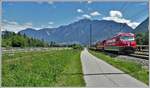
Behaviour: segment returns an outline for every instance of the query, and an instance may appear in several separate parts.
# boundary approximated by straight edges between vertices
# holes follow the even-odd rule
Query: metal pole
[[[92,44],[92,24],[90,24],[90,48]]]

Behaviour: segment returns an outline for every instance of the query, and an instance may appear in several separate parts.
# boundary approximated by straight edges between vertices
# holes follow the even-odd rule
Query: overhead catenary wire
[[[127,3],[122,4],[124,5],[118,10],[121,11],[123,14],[125,12],[128,5],[128,1]],[[144,9],[146,8],[143,9],[139,11],[133,15],[128,18],[132,18],[131,19],[138,17],[137,16],[142,14],[138,14],[140,13],[147,10]],[[124,23],[120,29],[120,33],[121,32],[123,28],[124,28],[126,23]],[[106,23],[103,27],[103,29],[107,28],[108,26]],[[109,32],[108,31],[108,33],[109,33]],[[111,32],[110,31],[110,33],[111,33]]]
[[[128,2],[124,3],[123,3],[122,7],[119,9],[117,10],[120,11],[123,13],[125,12],[127,5],[128,7]],[[112,35],[112,32],[107,32],[111,35]],[[103,28],[105,28],[109,26],[105,25],[107,26]]]
[[[145,8],[139,11],[133,15],[128,18],[132,18],[131,19],[138,17],[140,15],[142,15],[138,13],[143,13],[141,12],[146,11],[147,8]],[[120,10],[123,14],[126,10],[127,5],[128,7],[128,3],[129,2],[125,3],[124,4],[120,9],[119,12]],[[125,22],[120,29],[120,33],[125,26]],[[106,25],[104,28],[106,28],[108,26]]]
[[[139,12],[141,16],[141,12],[142,14],[144,10],[145,12],[147,8],[145,8],[141,10],[136,13],[134,13],[136,14],[129,17],[131,19],[136,18],[139,14]],[[124,28],[126,23],[125,22],[121,28],[120,27],[120,32],[121,32],[123,28]]]
[[[139,11],[134,15],[133,15],[130,17],[128,18],[132,19],[135,18],[139,15],[142,15],[138,13],[140,13],[147,10],[146,9],[145,7],[144,9],[143,9]],[[120,33],[125,26],[126,24],[125,22],[121,28],[120,29]]]
[[[127,3],[123,3],[123,4],[119,10],[120,11],[124,12],[126,9],[127,4],[128,6],[128,1]],[[106,23],[103,27],[103,29],[107,28],[108,26]],[[109,32],[107,33],[112,33],[110,35],[113,33]],[[92,38],[92,35],[91,36]],[[91,41],[91,40],[90,39],[90,41]]]

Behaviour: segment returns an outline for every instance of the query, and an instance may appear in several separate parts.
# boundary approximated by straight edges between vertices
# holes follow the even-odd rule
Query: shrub
[[[74,49],[78,49],[82,50],[83,48],[83,46],[79,44],[73,44],[71,47]]]

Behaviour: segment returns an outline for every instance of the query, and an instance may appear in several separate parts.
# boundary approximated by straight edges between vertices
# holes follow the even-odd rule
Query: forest
[[[32,38],[27,37],[26,35],[22,35],[19,33],[12,32],[8,31],[3,31],[2,34],[2,47],[47,47],[50,45],[43,40],[40,40]]]

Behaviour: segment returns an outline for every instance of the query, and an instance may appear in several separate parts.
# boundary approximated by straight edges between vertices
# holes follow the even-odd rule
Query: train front
[[[120,51],[122,51],[128,53],[134,53],[134,52],[136,48],[136,46],[135,35],[131,33],[124,33],[120,35],[120,44],[121,48],[120,46]]]

